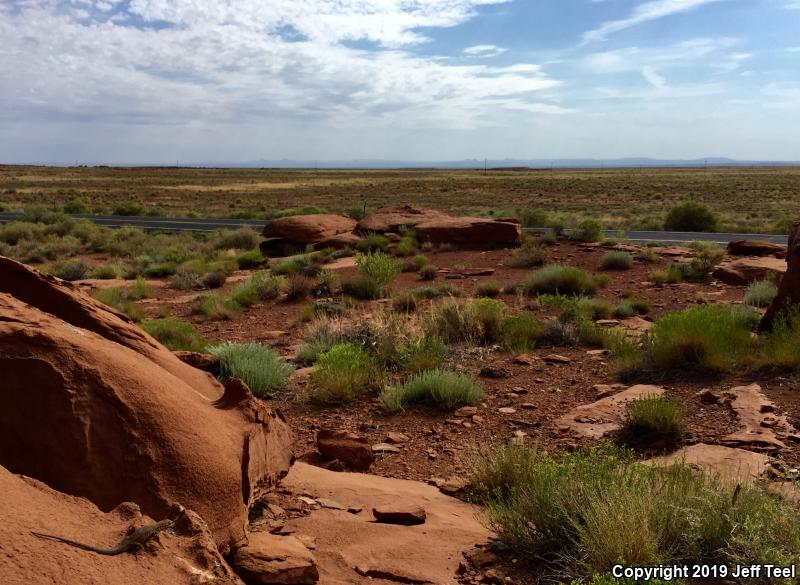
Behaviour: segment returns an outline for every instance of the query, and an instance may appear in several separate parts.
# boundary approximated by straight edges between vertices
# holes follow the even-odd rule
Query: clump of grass
[[[430,281],[435,280],[438,274],[438,269],[435,267],[430,265],[426,265],[419,269],[420,278],[423,280]]]
[[[380,251],[369,253],[356,255],[356,268],[359,273],[372,279],[385,289],[398,275],[401,271],[401,263]]]
[[[405,233],[395,247],[394,252],[397,256],[404,256],[402,257],[410,256],[416,253],[418,245],[418,243],[413,234]]]
[[[716,372],[729,370],[744,359],[752,349],[751,330],[757,321],[751,310],[744,310],[739,307],[711,305],[693,308],[665,315],[656,321],[646,337],[644,347],[644,364],[663,370],[702,370]]]
[[[392,295],[392,307],[395,311],[408,313],[413,312],[417,309],[418,303],[418,298],[411,292],[406,291]]]
[[[85,278],[89,270],[88,266],[81,259],[71,259],[56,263],[51,269],[51,274],[63,280],[70,281],[75,281]]]
[[[347,279],[342,282],[342,292],[356,299],[363,300],[374,300],[382,297],[383,290],[380,284],[372,277],[364,275],[360,275],[355,277]]]
[[[591,275],[579,268],[569,266],[551,265],[538,270],[529,275],[522,283],[522,290],[529,296],[534,296],[544,294],[559,295],[590,296],[594,295],[598,287]]]
[[[374,387],[380,376],[378,368],[373,359],[365,349],[358,345],[350,343],[339,343],[334,345],[327,351],[318,356],[310,377],[313,388],[313,397],[317,400],[324,403],[344,403],[350,401]]]
[[[475,299],[466,303],[460,303],[454,300],[450,299],[433,308],[426,316],[425,325],[429,334],[438,337],[447,342],[491,343],[500,339],[501,326],[507,312],[507,307],[502,301],[491,299]]]
[[[542,325],[531,312],[524,312],[504,319],[501,325],[501,336],[503,344],[508,351],[520,353],[532,350],[535,346],[538,339],[542,331]]]
[[[479,283],[475,286],[475,296],[485,298],[496,298],[502,291],[503,287],[502,283],[496,280],[491,280]]]
[[[258,247],[261,238],[251,227],[242,227],[234,230],[222,230],[218,232],[213,243],[214,248],[221,250],[233,249],[246,250],[251,250]]]
[[[795,306],[787,313],[782,314],[774,321],[771,331],[762,336],[759,359],[760,365],[796,370],[800,367],[800,307]]]
[[[266,261],[266,260],[258,249],[254,249],[239,253],[236,257],[236,262],[239,269],[251,269],[261,267]]]
[[[229,297],[235,302],[243,307],[249,307],[261,301],[272,300],[279,296],[285,283],[285,278],[264,272],[253,275],[247,280],[237,284],[232,290]]]
[[[445,283],[437,286],[429,285],[414,288],[411,292],[417,297],[423,299],[433,299],[445,296],[452,296],[454,297],[461,296],[462,292],[459,288],[449,283]]]
[[[159,319],[144,320],[140,323],[140,327],[169,349],[175,351],[179,350],[200,352],[204,350],[207,344],[206,340],[201,337],[197,330],[192,324],[177,318],[163,318]]]
[[[301,320],[306,321],[323,317],[341,317],[347,312],[348,308],[346,305],[327,299],[318,300],[303,308],[300,316]]]
[[[209,293],[197,297],[192,304],[192,314],[200,314],[211,320],[231,320],[241,312],[241,306],[231,299],[222,295],[215,293]]]
[[[623,251],[608,251],[600,258],[600,268],[604,270],[625,270],[630,269],[633,265],[633,257],[630,253]]]
[[[586,576],[609,573],[612,566],[621,562],[629,566],[651,566],[691,561],[695,563],[762,563],[791,564],[800,552],[800,519],[791,503],[777,498],[756,484],[733,484],[680,462],[666,467],[646,466],[635,460],[630,453],[607,445],[587,451],[546,455],[524,445],[496,446],[474,456],[470,464],[471,486],[484,504],[487,524],[518,554],[538,564],[540,572],[552,578]]]
[[[627,299],[622,299],[618,304],[613,311],[614,317],[623,319],[631,317],[637,313],[631,301]]]
[[[650,264],[658,262],[660,259],[659,253],[655,250],[649,247],[644,247],[637,252],[635,256],[636,259]]]
[[[634,400],[627,405],[625,417],[621,431],[621,435],[628,445],[641,445],[664,440],[670,444],[676,444],[683,438],[685,431],[685,410],[680,401],[673,397],[654,395],[644,395]]]
[[[602,240],[602,227],[600,223],[594,220],[585,220],[580,223],[577,229],[570,234],[570,239],[575,241],[587,243],[592,242],[597,242]]]
[[[122,274],[122,269],[118,266],[114,264],[104,264],[106,265],[99,266],[91,270],[88,277],[95,279],[105,280],[118,279]]]
[[[550,251],[536,239],[526,239],[519,248],[513,251],[509,263],[511,267],[532,267],[541,266],[547,263],[550,257]]]
[[[276,353],[261,345],[253,343],[236,343],[229,342],[210,348],[210,352],[220,360],[220,376],[223,380],[229,378],[238,378],[244,381],[250,388],[254,395],[262,397],[284,389],[287,385],[289,377],[294,370],[293,366],[280,359]]]
[[[416,373],[437,368],[442,364],[448,353],[448,349],[442,340],[437,337],[429,336],[423,336],[407,341],[398,347],[398,357],[397,362],[403,368],[411,372]]]
[[[412,260],[412,262],[415,267],[416,271],[420,271],[428,265],[429,259],[424,255],[415,255]]]
[[[368,233],[362,237],[356,245],[356,248],[361,251],[367,252],[378,251],[385,252],[388,250],[390,242],[386,236],[376,233]]]
[[[286,294],[286,299],[290,301],[305,298],[310,294],[312,287],[312,282],[308,277],[297,274],[290,274],[283,282],[283,288]]]
[[[381,403],[386,413],[395,413],[401,411],[406,404],[427,401],[439,408],[445,410],[451,410],[458,406],[479,404],[484,398],[484,390],[478,382],[464,374],[438,369],[421,372],[402,384],[385,389],[380,398]]]
[[[764,307],[769,306],[777,295],[778,289],[776,285],[772,282],[767,280],[762,280],[751,283],[746,290],[744,297],[744,304],[755,307]]]
[[[717,231],[718,221],[717,217],[711,209],[705,205],[695,202],[687,202],[671,208],[664,223],[664,229],[668,231],[711,232]]]

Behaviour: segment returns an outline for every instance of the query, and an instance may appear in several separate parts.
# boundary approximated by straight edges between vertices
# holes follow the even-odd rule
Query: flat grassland
[[[337,212],[405,203],[476,215],[517,215],[523,210],[540,210],[568,225],[587,217],[599,219],[607,229],[660,229],[667,210],[681,201],[694,200],[707,204],[721,216],[723,229],[734,231],[772,232],[784,233],[788,222],[800,216],[800,167],[724,167],[706,168],[629,169],[483,170],[319,170],[72,167],[0,166],[0,207],[15,209],[37,205],[62,208],[72,212],[150,214],[172,216],[266,218],[288,210],[315,209]]]

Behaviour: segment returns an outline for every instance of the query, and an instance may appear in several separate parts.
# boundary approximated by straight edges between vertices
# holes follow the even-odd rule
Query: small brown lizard
[[[153,524],[143,526],[129,533],[123,539],[118,545],[112,548],[100,548],[57,536],[35,532],[31,533],[38,537],[50,539],[65,543],[78,548],[99,554],[111,556],[138,549],[146,542],[160,531],[168,529],[174,525],[174,520],[166,519]]]

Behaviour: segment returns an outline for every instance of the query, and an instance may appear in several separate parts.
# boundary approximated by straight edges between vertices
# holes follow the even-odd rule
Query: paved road
[[[250,226],[260,232],[266,220],[211,219],[111,216],[85,215],[74,215],[75,218],[91,220],[101,226],[117,228],[128,226],[157,230],[180,231],[197,231],[206,232],[226,228],[237,228],[243,226]],[[784,245],[787,241],[787,235],[735,233],[707,233],[685,232],[643,231],[628,231],[624,234],[629,241],[683,242],[700,240],[720,243],[724,244],[733,241],[745,239],[754,239],[765,240]],[[0,213],[0,224],[19,218],[20,213]],[[620,232],[608,230],[604,232],[607,237],[614,238]],[[545,231],[545,228],[525,228],[529,231]]]

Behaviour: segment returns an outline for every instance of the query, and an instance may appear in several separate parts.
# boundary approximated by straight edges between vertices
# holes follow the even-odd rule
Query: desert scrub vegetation
[[[597,242],[603,239],[602,228],[601,224],[594,220],[584,220],[579,224],[577,228],[570,233],[570,239],[579,242],[589,243],[592,242]]]
[[[420,280],[430,281],[435,280],[438,274],[438,268],[427,264],[419,269]]]
[[[703,232],[712,232],[717,231],[718,225],[718,219],[715,213],[707,206],[701,203],[691,201],[674,206],[670,209],[664,223],[664,229],[668,231]]]
[[[475,287],[475,296],[481,298],[494,298],[500,295],[503,289],[503,286],[501,282],[497,280],[490,280],[488,281],[480,282]]]
[[[616,563],[645,567],[676,562],[745,564],[769,562],[784,565],[795,563],[800,552],[800,519],[794,506],[754,484],[731,484],[708,472],[698,471],[682,463],[662,467],[643,465],[628,452],[605,444],[590,450],[546,455],[526,445],[499,445],[474,455],[469,465],[472,491],[484,506],[484,520],[514,551],[539,566],[542,572],[554,580],[607,574]]]
[[[781,315],[774,322],[771,331],[762,336],[758,362],[762,366],[793,370],[800,368],[800,306],[795,305],[789,312]]]
[[[119,265],[113,264],[105,264],[93,268],[89,273],[89,278],[103,280],[110,280],[119,278],[123,275],[123,270]]]
[[[220,378],[224,380],[230,378],[238,378],[244,381],[250,388],[254,395],[261,397],[269,396],[286,388],[291,374],[295,370],[292,365],[281,360],[275,352],[261,345],[254,343],[239,343],[228,342],[209,348],[209,352],[220,360]]]
[[[230,296],[231,300],[243,307],[249,307],[259,302],[277,299],[286,285],[286,278],[265,272],[260,272],[253,275],[245,281],[238,283],[231,291]]]
[[[778,287],[772,281],[766,280],[762,280],[751,283],[746,290],[743,301],[746,305],[760,308],[769,306],[777,295]]]
[[[86,277],[89,269],[85,262],[79,259],[71,259],[69,260],[59,261],[51,267],[50,272],[53,275],[63,280],[70,281],[80,280]]]
[[[403,291],[395,294],[392,296],[391,301],[392,307],[395,311],[408,313],[416,311],[419,303],[418,297],[411,292],[407,291]]]
[[[598,286],[590,274],[577,267],[557,265],[551,265],[532,272],[523,282],[521,286],[524,293],[529,296],[535,296],[544,294],[557,295],[592,296],[596,293]]]
[[[509,265],[513,267],[526,268],[541,266],[547,263],[550,258],[550,252],[538,239],[530,238],[525,238],[520,247],[512,252]]]
[[[620,431],[621,438],[629,445],[645,445],[663,441],[674,446],[683,438],[685,431],[685,409],[679,400],[673,397],[656,395],[643,395],[627,404],[623,425]]]
[[[534,314],[527,311],[505,318],[500,325],[501,336],[503,344],[507,351],[519,353],[526,352],[534,349],[542,330],[542,325],[535,316]]]
[[[356,269],[360,275],[342,282],[342,291],[346,294],[360,300],[373,300],[385,297],[388,291],[388,286],[400,273],[402,269],[401,263],[381,251],[377,251],[364,254],[356,254]]]
[[[234,318],[241,312],[242,308],[239,304],[226,296],[215,293],[210,293],[199,296],[193,300],[191,309],[193,314],[205,316],[208,320],[229,320]]]
[[[448,343],[492,343],[500,339],[502,323],[507,314],[507,306],[502,301],[494,299],[473,299],[465,303],[452,299],[447,299],[433,307],[423,318],[424,326],[428,334],[439,338]]]
[[[603,270],[625,270],[629,269],[633,266],[634,258],[630,253],[623,251],[608,251],[600,258],[600,268]]]
[[[144,279],[140,278],[127,286],[121,287],[108,287],[97,291],[93,296],[99,301],[115,309],[124,314],[134,321],[140,321],[144,316],[143,311],[136,305],[134,301],[150,297],[154,294],[152,288]]]
[[[257,268],[263,266],[267,260],[266,260],[258,249],[254,249],[241,252],[237,254],[235,259],[238,267],[241,270]]]
[[[376,233],[368,233],[363,236],[356,245],[356,247],[359,251],[366,252],[371,252],[376,251],[387,252],[389,248],[390,242],[386,236]]]
[[[199,333],[194,325],[180,319],[174,318],[144,319],[140,324],[141,328],[172,351],[188,351],[201,352],[206,348],[207,342]]]
[[[449,283],[444,283],[439,285],[424,285],[419,287],[415,287],[411,292],[418,298],[428,300],[443,297],[458,297],[463,294],[462,290],[458,287]]]
[[[312,397],[319,402],[332,404],[348,402],[376,387],[381,377],[381,372],[371,355],[362,346],[352,343],[337,343],[328,350],[317,357],[315,365],[310,375],[310,379],[312,387]]]
[[[437,337],[429,336],[420,336],[402,343],[398,348],[398,355],[397,362],[400,367],[407,371],[414,373],[435,369],[441,366],[448,354],[448,347],[442,340]]]
[[[385,412],[392,414],[403,410],[404,406],[410,403],[428,402],[443,410],[450,410],[462,405],[476,405],[484,398],[484,390],[478,382],[466,374],[438,369],[434,369],[420,372],[408,380],[400,384],[386,388],[379,397]]]
[[[258,248],[261,238],[257,232],[249,227],[243,227],[233,230],[221,230],[215,233],[212,240],[213,247],[218,250],[226,250],[230,249],[237,250],[251,250]]]

